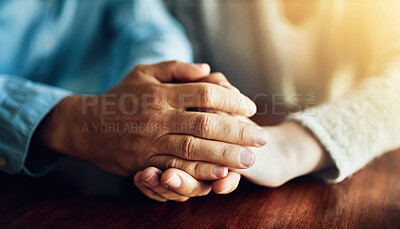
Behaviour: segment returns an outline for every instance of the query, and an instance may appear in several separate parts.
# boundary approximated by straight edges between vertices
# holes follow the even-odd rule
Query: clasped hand
[[[40,139],[51,149],[89,162],[109,172],[125,176],[133,176],[137,171],[153,166],[163,170],[170,168],[180,169],[198,180],[214,180],[228,176],[228,168],[246,169],[255,163],[255,154],[245,146],[259,147],[266,144],[267,134],[262,128],[256,125],[241,121],[232,116],[219,114],[220,112],[250,117],[255,114],[256,108],[254,103],[231,86],[221,73],[210,74],[210,67],[205,64],[196,65],[174,61],[151,65],[139,65],[123,79],[120,83],[104,94],[94,96],[72,95],[60,102],[48,116],[41,126],[39,134]],[[118,126],[129,126],[134,128],[115,128],[111,131],[99,131],[90,124],[107,124],[112,123]],[[200,108],[214,112],[189,111]]]

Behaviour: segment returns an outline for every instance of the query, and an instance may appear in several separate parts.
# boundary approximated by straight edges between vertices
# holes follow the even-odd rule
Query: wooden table
[[[279,188],[271,189],[256,186],[242,180],[238,190],[229,195],[218,195],[212,194],[206,197],[194,198],[184,203],[158,203],[145,198],[133,185],[131,179],[115,176],[83,163],[71,160],[65,161],[49,175],[39,178],[33,178],[0,174],[0,228],[19,228],[34,227],[38,228],[60,226],[68,228],[78,226],[82,227],[135,228],[153,227],[184,228],[209,227],[213,228],[230,227],[249,228],[284,227],[289,226],[293,227],[368,228],[400,228],[400,150],[385,155],[340,184],[326,184],[314,177],[303,177],[292,181]]]

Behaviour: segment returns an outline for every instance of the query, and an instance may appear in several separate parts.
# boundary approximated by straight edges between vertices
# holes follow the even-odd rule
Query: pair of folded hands
[[[210,67],[206,64],[190,64],[173,61],[150,65],[139,65],[118,84],[106,93],[96,96],[73,95],[66,98],[57,105],[41,125],[39,137],[49,148],[91,163],[109,172],[125,176],[133,176],[135,184],[146,196],[159,201],[185,201],[190,197],[206,195],[212,190],[217,193],[226,194],[235,190],[238,185],[241,175],[260,185],[276,187],[295,177],[320,169],[326,165],[322,148],[314,138],[301,126],[293,122],[287,122],[274,127],[261,127],[246,118],[256,114],[256,105],[229,83],[222,73],[210,73]],[[98,129],[100,125],[114,128]]]

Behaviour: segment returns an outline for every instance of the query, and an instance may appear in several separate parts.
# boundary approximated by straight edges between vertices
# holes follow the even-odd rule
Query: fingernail
[[[254,102],[248,98],[246,96],[246,102],[248,109],[248,116],[252,116],[257,112],[257,108]]]
[[[240,162],[244,167],[248,168],[252,166],[254,162],[255,158],[254,153],[248,150],[245,150],[241,152],[240,158]]]
[[[261,146],[266,144],[268,140],[268,135],[267,131],[263,130],[265,129],[259,128],[256,138],[256,143]]]
[[[224,189],[224,190],[220,192],[220,194],[224,194],[230,191],[232,187],[230,184]]]
[[[175,173],[174,175],[162,184],[166,185],[169,189],[169,187],[173,188],[177,188],[181,187],[182,181]]]
[[[239,89],[238,89],[229,83],[227,82],[220,82],[219,85],[228,89],[234,90],[236,92],[240,93]]]
[[[226,176],[228,171],[227,170],[225,167],[221,166],[215,166],[213,169],[213,174],[217,177],[222,178]]]
[[[154,187],[160,185],[159,179],[161,178],[157,175],[159,174],[153,173],[152,175],[145,180],[143,182],[151,187]]]

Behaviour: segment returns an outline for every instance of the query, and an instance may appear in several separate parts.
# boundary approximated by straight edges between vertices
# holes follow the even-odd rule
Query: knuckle
[[[140,102],[142,106],[146,106],[150,108],[154,108],[159,109],[163,108],[167,100],[167,94],[166,88],[162,85],[150,84],[148,84],[144,86],[142,96],[141,94]]]
[[[205,136],[209,136],[210,132],[210,126],[209,128],[210,122],[210,117],[207,115],[202,115],[198,117],[195,124],[196,128],[196,130],[200,135]]]
[[[190,136],[185,136],[182,142],[181,148],[181,152],[182,156],[184,159],[188,159],[190,160],[193,156],[194,151],[195,153],[195,141],[196,141],[194,137]]]
[[[221,148],[217,158],[225,163],[225,164],[235,166],[239,166],[236,164],[240,163],[237,161],[239,160],[238,158],[240,154],[242,147],[234,145],[226,145]]]
[[[180,64],[181,62],[177,60],[172,60],[167,62],[172,65]]]
[[[196,175],[201,178],[202,177],[206,177],[207,174],[206,174],[204,169],[203,168],[202,164],[199,162],[195,162],[197,163],[194,163],[193,171],[195,175],[196,173]]]
[[[201,105],[206,106],[211,103],[212,100],[214,95],[213,89],[209,86],[207,85],[205,85],[200,88],[200,93]]]
[[[133,70],[135,72],[143,72],[147,66],[148,65],[142,64],[140,64],[136,66]]]
[[[246,134],[246,129],[242,124],[239,128],[238,135],[238,140],[241,142],[243,142],[245,138]]]
[[[222,148],[221,146],[220,152],[220,154],[219,152],[221,158],[225,160],[227,160],[230,155],[230,153],[231,149],[227,146],[223,146]]]

